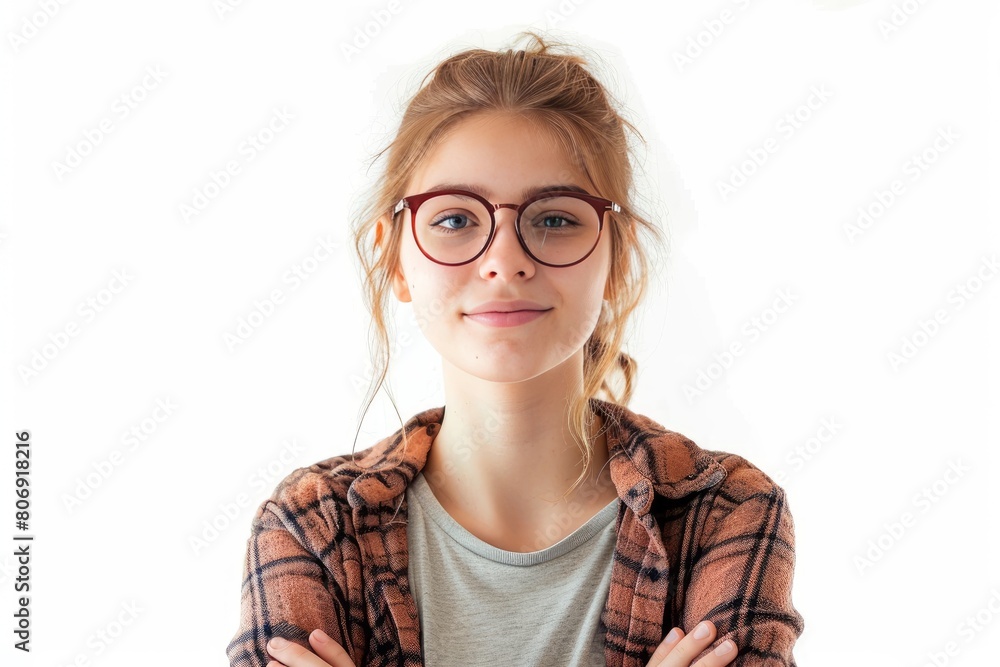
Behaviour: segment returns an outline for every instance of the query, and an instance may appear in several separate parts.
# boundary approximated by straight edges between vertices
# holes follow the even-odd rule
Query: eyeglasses
[[[597,246],[603,228],[605,211],[621,212],[620,205],[601,197],[569,191],[551,191],[538,194],[519,205],[508,203],[494,204],[477,194],[462,190],[440,190],[404,197],[394,206],[393,217],[406,207],[410,210],[413,235],[418,247],[427,258],[441,265],[456,266],[472,262],[486,251],[495,236],[496,225],[495,212],[503,208],[517,210],[515,229],[520,244],[530,258],[543,265],[557,267],[572,266],[586,259]]]

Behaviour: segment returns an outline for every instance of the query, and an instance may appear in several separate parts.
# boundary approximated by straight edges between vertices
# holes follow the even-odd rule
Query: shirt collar
[[[621,500],[640,516],[648,512],[656,494],[671,499],[677,499],[717,484],[725,478],[726,471],[711,454],[680,434],[668,430],[656,422],[621,405],[592,397],[591,406],[604,420],[610,459],[609,466],[611,477]],[[410,482],[425,465],[430,447],[441,425],[446,407],[436,407],[421,412],[410,418],[399,431],[333,468],[331,474],[348,473],[355,477],[348,490],[348,502],[353,507],[390,502],[394,504]]]

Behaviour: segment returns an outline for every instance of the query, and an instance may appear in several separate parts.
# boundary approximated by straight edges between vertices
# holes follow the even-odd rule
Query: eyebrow
[[[532,187],[527,188],[521,192],[520,197],[523,201],[535,195],[553,191],[565,191],[576,192],[582,194],[592,194],[583,188],[575,185],[562,184],[564,185],[552,185],[534,188]],[[479,195],[487,199],[492,199],[492,193],[486,188],[477,185],[457,183],[442,183],[427,189],[428,192],[442,190],[465,190]]]

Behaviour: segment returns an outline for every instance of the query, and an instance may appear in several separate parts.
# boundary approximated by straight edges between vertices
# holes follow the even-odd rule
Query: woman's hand
[[[681,629],[673,628],[653,653],[646,667],[691,667],[691,661],[715,640],[716,632],[715,625],[706,620],[698,624],[692,634],[686,637]],[[720,667],[728,664],[735,659],[737,652],[735,644],[728,639],[716,648],[714,652],[699,660],[693,667]]]
[[[267,651],[276,659],[267,663],[267,667],[356,667],[346,650],[336,642],[332,641],[322,630],[316,629],[309,635],[309,642],[316,654],[310,652],[296,643],[285,640],[279,637],[274,637],[267,645]]]
[[[701,622],[690,636],[685,636],[681,629],[673,628],[653,653],[646,667],[722,667],[733,661],[738,653],[732,640],[726,640],[713,652],[692,666],[690,661],[714,641],[716,630],[714,624],[707,620]],[[345,649],[317,629],[308,638],[315,655],[297,644],[276,637],[271,640],[266,647],[275,660],[269,662],[267,667],[356,667]],[[730,648],[720,654],[719,649]]]

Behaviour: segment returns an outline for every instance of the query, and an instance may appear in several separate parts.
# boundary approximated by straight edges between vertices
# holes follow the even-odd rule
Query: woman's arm
[[[726,638],[732,639],[739,649],[739,656],[732,667],[796,667],[792,652],[794,642],[804,629],[803,618],[793,606],[791,597],[794,563],[794,527],[784,491],[761,472],[737,456],[728,462],[728,475],[714,499],[691,570],[682,613],[682,627],[692,628],[703,619],[713,621],[718,632],[715,642],[700,655],[706,655]]]
[[[693,636],[686,636],[678,629],[670,633],[657,648],[646,667],[726,667],[736,656],[735,647],[728,641],[717,651],[699,660],[697,664],[692,665],[693,658],[715,637],[715,628],[706,622],[702,638],[697,630]],[[314,651],[309,651],[295,644],[276,639],[268,643],[268,648],[274,659],[267,667],[356,667],[347,652],[317,629],[308,637]],[[510,656],[509,664],[516,664],[516,656]]]
[[[240,627],[227,648],[227,654],[232,667],[264,667],[271,659],[266,648],[267,641],[278,635],[309,649],[309,633],[318,627],[354,656],[343,602],[329,571],[303,542],[312,545],[316,538],[316,521],[303,522],[303,512],[293,503],[275,502],[272,498],[261,505],[253,521],[243,570]]]

